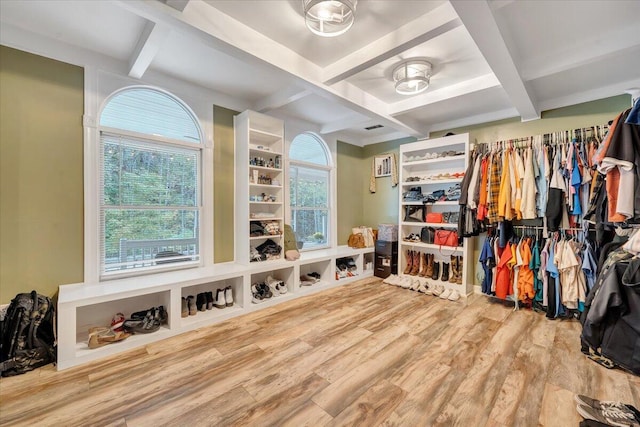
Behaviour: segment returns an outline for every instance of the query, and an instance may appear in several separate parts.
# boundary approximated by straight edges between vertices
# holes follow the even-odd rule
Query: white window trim
[[[327,171],[329,176],[327,206],[328,217],[329,221],[327,241],[326,245],[315,247],[311,249],[301,249],[300,252],[319,250],[335,247],[337,244],[336,228],[337,215],[335,207],[336,193],[336,180],[337,178],[335,168],[334,155],[328,142],[317,133],[312,131],[303,131],[295,134],[295,136],[288,142],[286,152],[287,175],[289,175],[291,166],[302,166]],[[304,133],[311,134],[315,138],[321,142],[329,165],[323,165],[315,163],[298,160],[290,159],[289,155],[293,141],[297,136]],[[289,179],[287,179],[286,186],[287,203],[286,204],[286,222],[291,225],[292,217],[292,209],[290,203],[290,192]],[[318,208],[307,208],[306,210],[316,210]],[[299,208],[300,211],[306,208]]]
[[[196,267],[205,267],[213,264],[213,143],[212,139],[213,129],[213,102],[206,103],[191,101],[199,99],[199,91],[195,86],[184,96],[185,87],[172,93],[171,87],[164,89],[151,84],[141,84],[140,80],[136,80],[102,71],[91,65],[84,68],[84,88],[85,102],[83,121],[84,185],[84,284],[98,284],[102,281],[129,276],[137,276],[192,267],[192,265],[168,265],[161,269],[145,270],[109,275],[102,278],[100,256],[100,179],[100,131],[110,129],[99,125],[100,114],[110,99],[122,90],[138,87],[149,88],[163,92],[180,101],[197,122],[200,137],[201,163],[200,201],[201,211],[199,236],[200,248],[200,261],[196,263]],[[169,138],[163,138],[167,142],[181,145],[184,141],[174,141]],[[132,135],[136,132],[122,131],[118,129],[116,133],[128,133]],[[193,107],[199,104],[198,115]],[[99,87],[109,87],[100,93]],[[142,138],[149,139],[149,135],[142,134]],[[193,148],[193,144],[183,143]]]

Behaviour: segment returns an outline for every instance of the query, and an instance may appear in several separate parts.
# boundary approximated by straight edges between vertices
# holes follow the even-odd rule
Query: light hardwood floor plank
[[[372,278],[310,295],[57,373],[51,365],[20,376],[0,379],[0,426],[168,425],[173,426],[267,426],[276,425],[321,427],[326,425],[445,426],[574,426],[581,420],[573,403],[576,392],[602,400],[622,400],[640,407],[640,378],[620,369],[609,370],[586,358],[579,350],[580,324],[575,321],[547,320],[543,314],[496,304],[481,296],[472,296],[466,301],[451,302],[382,283],[380,279]]]

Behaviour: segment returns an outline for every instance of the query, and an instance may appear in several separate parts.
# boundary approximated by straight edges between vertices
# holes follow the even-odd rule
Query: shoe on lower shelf
[[[214,302],[214,306],[217,308],[222,309],[226,307],[225,289],[218,289],[216,292],[216,296]]]
[[[130,333],[119,331],[115,332],[109,328],[103,327],[94,327],[89,330],[88,348],[93,349],[98,348],[105,345],[118,342],[130,337]]]
[[[233,290],[231,286],[227,286],[224,290],[225,302],[227,307],[230,307],[234,305]]]
[[[111,323],[110,329],[115,332],[122,332],[123,330],[123,326],[124,322],[126,319],[123,313],[117,313],[117,314],[113,316]]]

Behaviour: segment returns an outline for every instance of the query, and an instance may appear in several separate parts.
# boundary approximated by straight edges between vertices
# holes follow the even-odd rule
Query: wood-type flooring
[[[579,351],[580,324],[575,321],[550,321],[538,313],[491,304],[484,296],[473,296],[468,303],[452,302],[381,283],[381,279],[370,278],[285,303],[59,373],[50,365],[23,375],[0,379],[0,425],[56,426],[93,425],[128,426],[336,426],[577,426],[581,419],[575,410],[574,394],[584,394],[603,400],[619,399],[637,405],[640,401],[640,378],[619,370],[608,370],[585,358]]]

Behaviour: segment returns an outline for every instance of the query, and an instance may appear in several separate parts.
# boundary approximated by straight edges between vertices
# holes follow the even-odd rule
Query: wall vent
[[[363,128],[366,130],[371,130],[381,128],[384,126],[380,124],[376,124],[378,125],[374,125]]]

